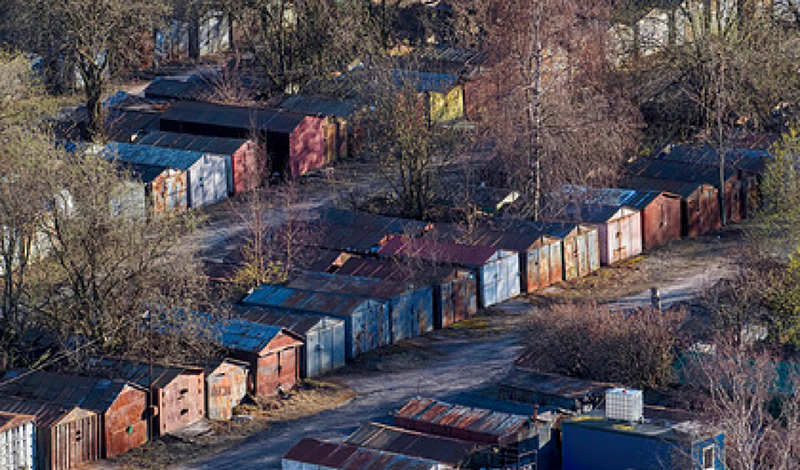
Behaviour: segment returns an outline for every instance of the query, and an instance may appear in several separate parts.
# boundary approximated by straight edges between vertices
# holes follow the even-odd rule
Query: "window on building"
[[[714,446],[708,446],[703,448],[702,455],[702,466],[703,470],[713,469],[715,468],[714,461],[715,460],[714,455]]]

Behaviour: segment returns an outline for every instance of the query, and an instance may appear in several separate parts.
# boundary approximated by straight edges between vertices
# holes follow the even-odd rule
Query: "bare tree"
[[[700,392],[702,406],[709,421],[725,432],[725,453],[726,467],[733,470],[788,469],[796,468],[800,460],[797,424],[800,419],[798,405],[800,386],[795,365],[789,365],[783,373],[778,358],[768,352],[735,345],[724,337],[715,342],[714,350],[706,353],[693,353],[686,367],[687,380]]]
[[[487,65],[476,79],[474,97],[476,112],[488,139],[495,143],[498,155],[507,168],[509,184],[522,192],[528,214],[538,219],[542,214],[542,197],[546,192],[566,182],[577,184],[612,182],[626,154],[633,147],[640,117],[621,86],[623,81],[610,62],[609,17],[610,2],[599,0],[580,2],[557,0],[515,1],[461,2],[461,8],[474,13],[485,37],[478,40],[487,56]]]
[[[332,0],[223,0],[222,5],[238,24],[244,43],[244,52],[252,53],[258,65],[271,83],[272,91],[293,93],[299,91],[309,80],[342,70],[364,52],[369,52],[376,42],[376,32],[372,27],[372,19],[365,3],[355,0],[336,1]]]
[[[102,134],[101,101],[108,79],[114,72],[113,64],[120,64],[131,58],[130,54],[137,53],[131,42],[152,31],[157,20],[168,13],[168,9],[163,2],[140,0],[109,0],[94,2],[79,0],[60,0],[56,1],[40,0],[26,1],[14,0],[13,15],[13,37],[20,46],[40,54],[48,66],[61,63],[67,68],[67,73],[72,73],[71,67],[76,67],[81,79],[85,93],[89,130],[92,135]]]

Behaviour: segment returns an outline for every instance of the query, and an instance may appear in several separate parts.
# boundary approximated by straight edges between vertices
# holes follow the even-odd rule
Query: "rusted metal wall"
[[[205,401],[204,386],[204,374],[202,370],[187,369],[162,387],[154,388],[153,392],[155,396],[154,402],[158,409],[157,421],[159,434],[165,434],[181,428],[198,420],[204,416]]]
[[[725,184],[725,208],[727,223],[742,221],[742,202],[741,198],[744,182],[736,177],[732,177]]]
[[[266,157],[258,145],[253,142],[248,141],[232,155],[232,166],[233,194],[239,194],[254,189],[260,184],[265,170],[263,163]]]
[[[100,416],[90,411],[76,408],[68,414],[51,425],[44,427],[37,427],[37,468],[44,470],[68,470],[100,459],[101,455],[102,441],[101,432],[102,428]]]
[[[300,376],[300,349],[303,343],[294,337],[281,332],[270,342],[267,353],[256,358],[254,379],[254,390],[256,396],[265,398],[274,396],[281,390],[288,391],[296,385]]]
[[[586,276],[600,268],[600,256],[599,231],[596,227],[588,226],[579,226],[574,234],[563,239],[562,245],[563,277],[566,281]]]
[[[662,193],[649,204],[644,209],[641,213],[641,218],[643,245],[643,249],[650,249],[667,244],[671,241],[679,239],[681,235],[681,200],[678,196]]]
[[[555,239],[543,238],[541,243],[537,246],[524,253],[520,253],[521,261],[523,285],[525,292],[530,293],[562,280],[561,241]]]
[[[188,174],[182,171],[167,169],[150,183],[150,188],[148,192],[151,200],[153,215],[157,217],[161,216],[178,214],[184,212],[188,209]]]
[[[289,164],[291,177],[298,177],[309,171],[321,168],[328,163],[326,158],[325,141],[325,130],[324,119],[318,117],[306,116],[289,137]]]
[[[104,414],[103,418],[104,438],[104,457],[109,458],[120,455],[147,442],[147,431],[146,408],[147,395],[145,390],[128,385]]]
[[[434,287],[435,309],[435,328],[441,328],[462,321],[476,314],[478,309],[477,296],[477,282],[473,273],[459,270],[454,277],[445,280]]]
[[[701,185],[687,198],[682,201],[682,219],[683,235],[689,237],[696,237],[717,230],[721,227],[718,193],[717,189],[709,185]]]
[[[433,288],[428,286],[408,290],[400,296],[389,301],[391,320],[391,339],[392,343],[408,338],[421,335],[432,330],[434,326]]]
[[[231,419],[233,415],[233,410],[247,394],[247,385],[248,377],[246,365],[225,360],[207,374],[206,379],[206,411],[208,419],[222,421]]]

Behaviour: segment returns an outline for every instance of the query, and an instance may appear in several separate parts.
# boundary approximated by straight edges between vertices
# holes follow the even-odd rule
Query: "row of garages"
[[[0,448],[0,468],[32,468],[44,470],[66,470],[103,458],[112,458],[144,444],[150,439],[174,432],[205,417],[214,420],[232,419],[234,409],[248,395],[261,399],[271,398],[282,390],[289,390],[299,382],[302,338],[285,328],[238,320],[212,324],[218,331],[218,339],[226,353],[224,357],[201,366],[169,366],[118,359],[90,360],[90,373],[80,375],[41,371],[14,371],[7,373],[0,385],[0,429],[9,428],[9,434],[0,436],[8,442]]]
[[[285,453],[282,459],[282,470],[314,470],[368,468],[372,470],[403,468],[425,470],[471,469],[605,470],[632,468],[651,470],[674,468],[724,469],[724,434],[699,423],[691,412],[644,405],[642,391],[551,374],[540,373],[517,366],[500,382],[477,393],[460,394],[450,402],[424,397],[413,398],[391,414],[390,422],[367,422],[340,441],[327,441],[308,437],[298,442]]]
[[[604,265],[611,265],[686,236],[693,237],[721,228],[718,194],[712,178],[719,174],[709,150],[672,147],[669,155],[639,162],[634,167],[637,173],[624,184],[635,189],[564,187],[562,196],[569,198],[558,217],[559,221],[535,222],[493,217],[471,230],[453,224],[434,224],[337,209],[324,209],[314,229],[320,234],[315,248],[321,253],[311,270],[284,284],[259,286],[244,300],[244,304],[275,312],[338,320],[344,323],[344,342],[335,348],[304,348],[305,376],[324,373],[366,352],[467,319],[483,309],[522,294],[533,293],[548,286],[586,276]],[[726,211],[729,221],[741,220],[757,203],[757,180],[770,156],[760,151],[733,151],[728,157],[730,177],[725,186]],[[671,173],[659,173],[663,166],[669,166]]]

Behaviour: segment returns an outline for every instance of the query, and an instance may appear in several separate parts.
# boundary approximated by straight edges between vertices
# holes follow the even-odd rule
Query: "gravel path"
[[[385,418],[392,411],[414,396],[421,395],[442,398],[478,388],[495,380],[507,373],[520,350],[515,335],[506,335],[485,339],[431,339],[427,346],[436,357],[413,370],[390,373],[374,373],[343,376],[339,381],[349,386],[357,395],[354,399],[340,407],[309,418],[278,424],[238,445],[222,452],[176,468],[182,470],[218,470],[281,469],[281,456],[303,437],[315,437],[325,439],[342,439],[369,420]]]

